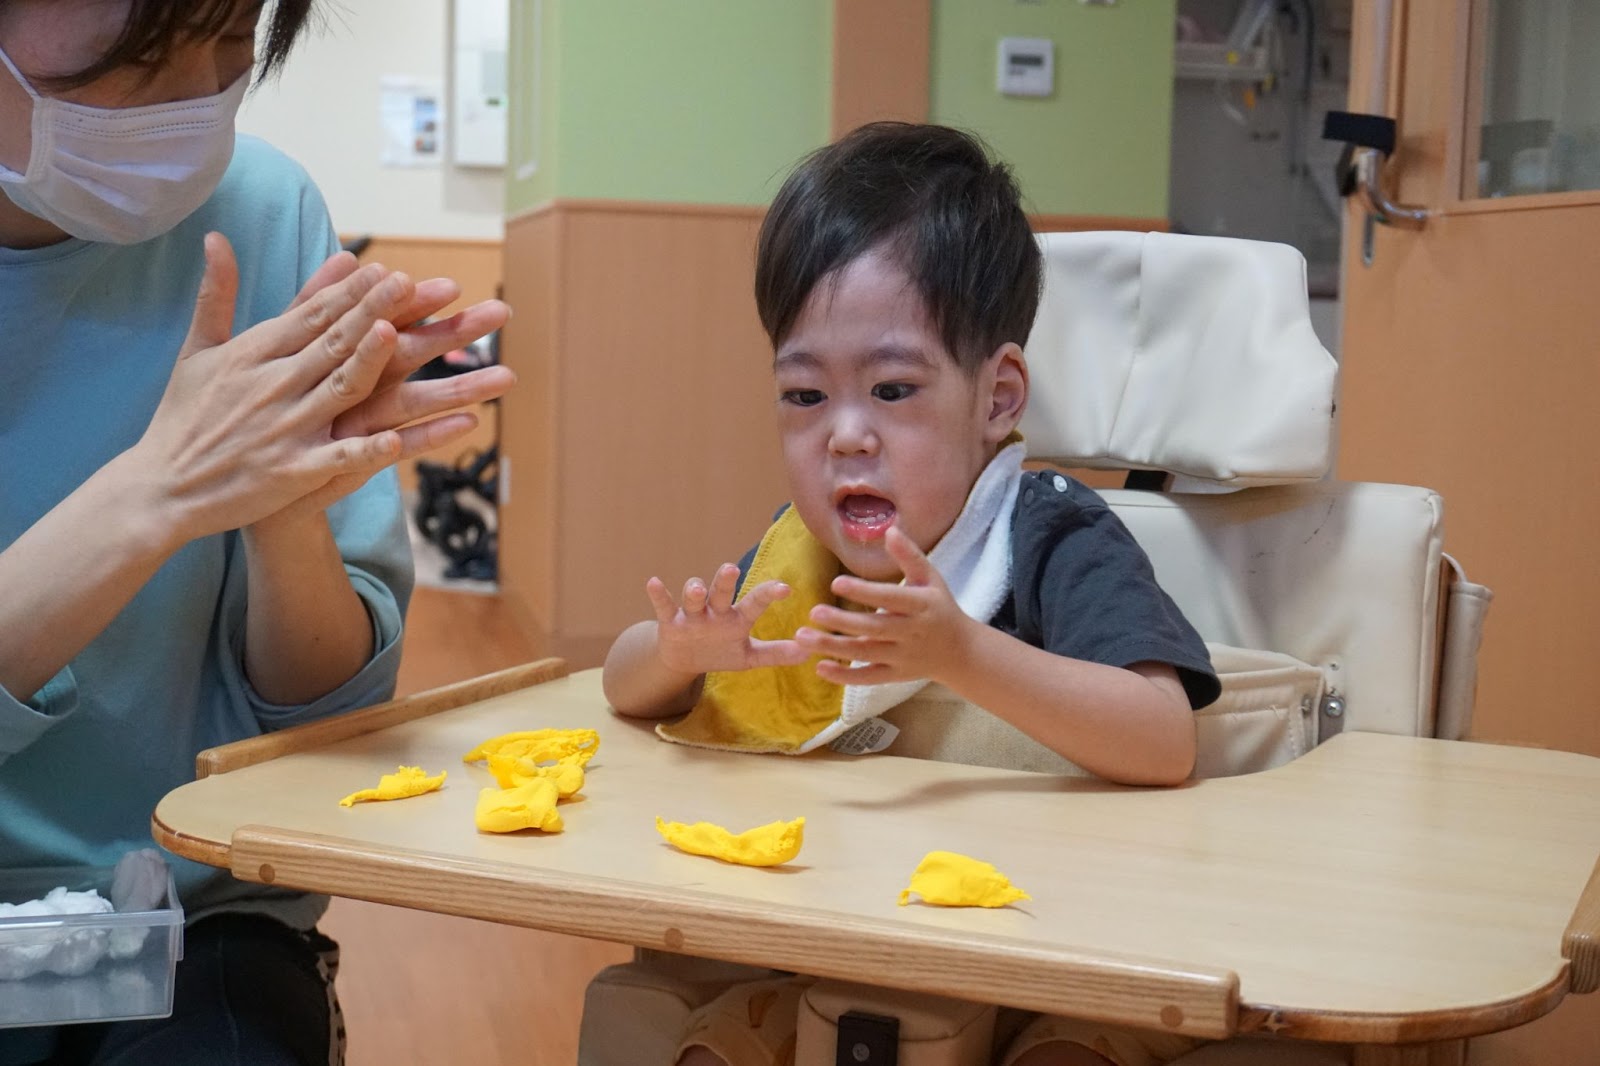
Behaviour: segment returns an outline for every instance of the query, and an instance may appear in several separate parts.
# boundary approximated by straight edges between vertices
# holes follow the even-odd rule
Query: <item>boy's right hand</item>
[[[811,655],[793,640],[756,640],[751,637],[752,626],[770,604],[789,595],[790,587],[778,581],[761,582],[735,603],[734,594],[740,572],[732,563],[720,566],[709,588],[700,578],[691,578],[685,585],[680,606],[659,578],[652,577],[645,587],[657,615],[657,653],[663,665],[675,671],[696,676],[710,671],[735,671],[761,667],[797,665],[806,661]]]

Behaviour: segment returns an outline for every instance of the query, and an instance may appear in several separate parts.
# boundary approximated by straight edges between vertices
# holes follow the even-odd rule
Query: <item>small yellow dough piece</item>
[[[898,904],[905,907],[912,893],[919,894],[924,902],[941,906],[998,908],[1019,900],[1032,899],[1029,894],[1016,887],[990,863],[947,851],[935,851],[927,854],[913,873],[909,887],[900,893]]]
[[[527,829],[536,829],[552,833],[560,832],[565,828],[562,819],[556,808],[559,797],[557,785],[552,779],[540,777],[512,788],[481,790],[475,813],[475,822],[479,830],[495,833],[504,833]]]
[[[381,775],[378,787],[357,791],[340,800],[340,806],[349,807],[358,802],[397,800],[416,796],[437,790],[442,787],[447,775],[446,770],[431,778],[419,767],[400,766],[396,773]]]
[[[569,756],[549,765],[538,765],[534,760],[492,753],[488,758],[488,767],[502,788],[513,788],[539,778],[544,778],[555,781],[560,799],[570,798],[581,790],[585,780],[583,764],[578,755]]]
[[[736,834],[718,825],[702,822],[690,825],[676,822],[667,822],[658,816],[655,823],[659,833],[673,846],[688,853],[710,857],[741,865],[764,867],[780,865],[790,861],[798,855],[802,847],[805,819],[801,817],[788,822],[778,821]]]
[[[468,763],[483,761],[494,755],[530,760],[536,764],[573,758],[581,766],[586,765],[599,749],[599,735],[594,729],[541,729],[503,734],[486,741],[463,756],[463,762]]]

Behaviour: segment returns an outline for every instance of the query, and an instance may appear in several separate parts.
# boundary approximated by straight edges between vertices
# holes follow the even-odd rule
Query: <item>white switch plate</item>
[[[1053,66],[1054,42],[1047,38],[1008,37],[1000,39],[998,52],[997,89],[1003,95],[1043,97],[1052,95],[1054,87]]]

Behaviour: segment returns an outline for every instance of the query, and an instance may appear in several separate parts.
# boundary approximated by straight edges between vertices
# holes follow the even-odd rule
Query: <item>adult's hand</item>
[[[363,479],[399,458],[405,444],[401,434],[388,427],[336,437],[332,425],[371,396],[396,353],[398,332],[393,323],[415,300],[416,288],[404,274],[392,274],[375,265],[355,269],[279,316],[231,336],[239,276],[230,244],[214,232],[205,241],[206,266],[190,330],[163,397],[142,439],[131,449],[176,537],[183,541],[254,522],[318,492],[338,477]]]

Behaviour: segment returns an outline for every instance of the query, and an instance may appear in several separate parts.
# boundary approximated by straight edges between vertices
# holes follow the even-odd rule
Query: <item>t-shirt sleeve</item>
[[[1068,481],[1070,489],[1058,490],[1050,480],[1029,476],[1024,484],[1015,518],[1013,562],[1017,637],[1058,655],[1122,668],[1141,662],[1164,662],[1174,667],[1194,709],[1209,705],[1221,692],[1202,639],[1157,582],[1150,561],[1119,518],[1089,490]]]

